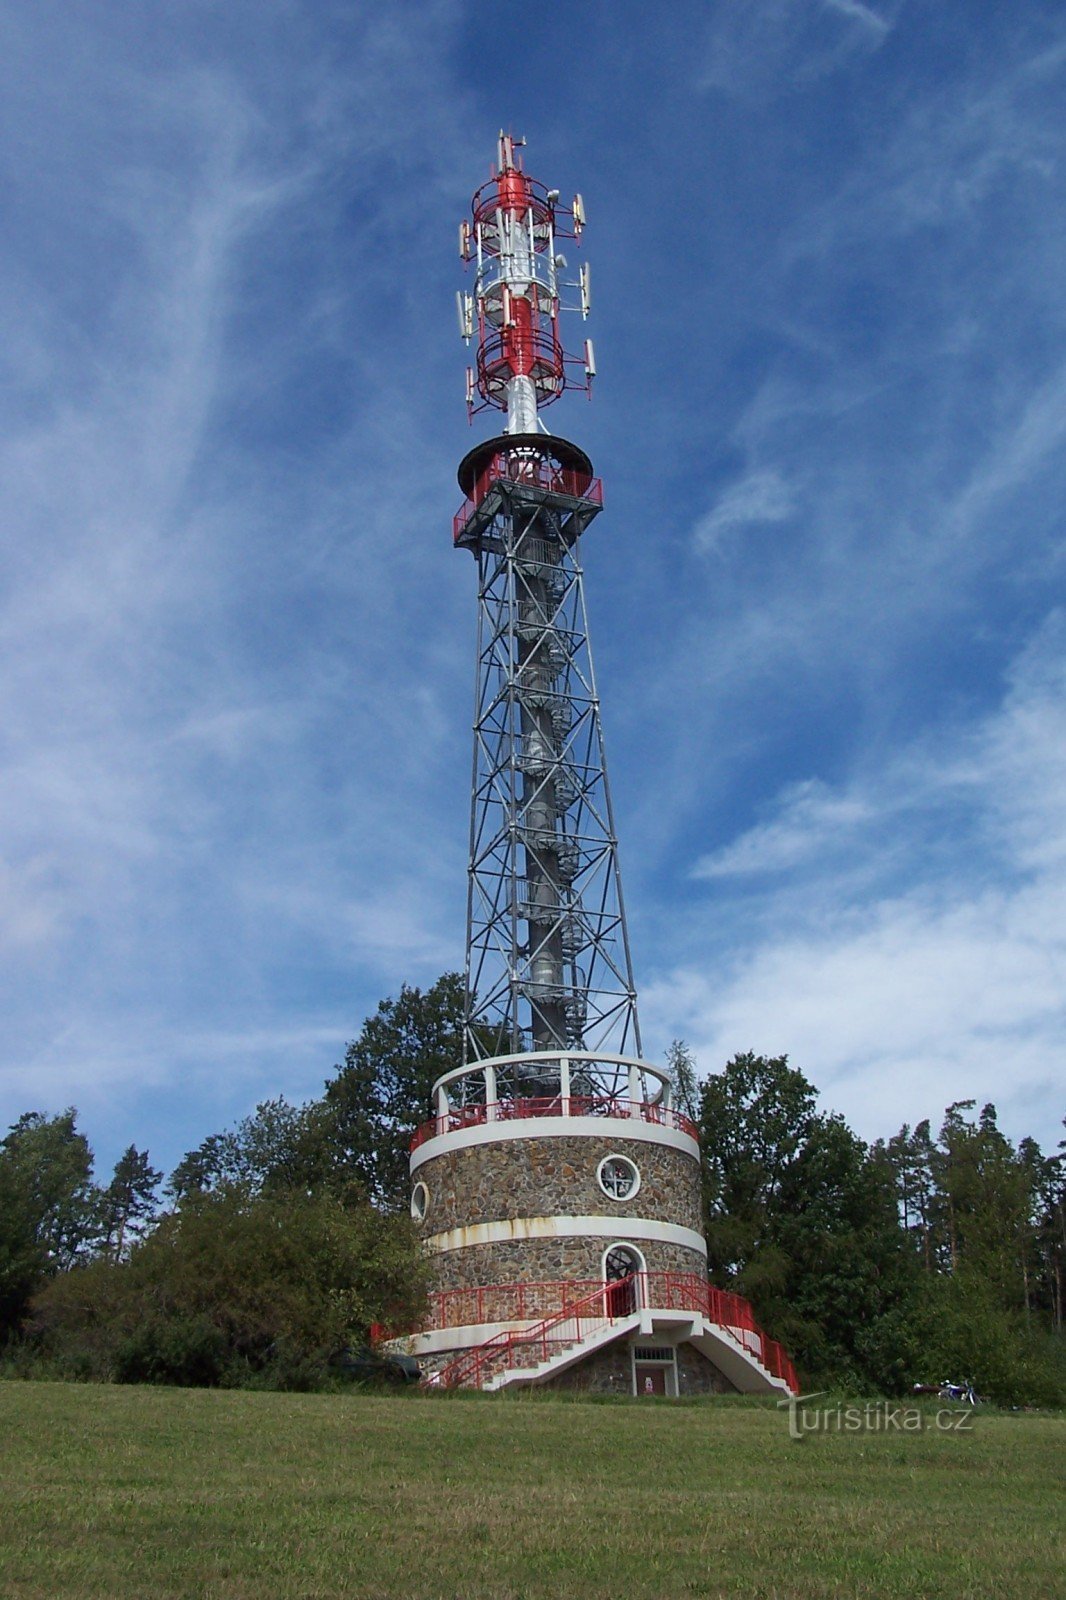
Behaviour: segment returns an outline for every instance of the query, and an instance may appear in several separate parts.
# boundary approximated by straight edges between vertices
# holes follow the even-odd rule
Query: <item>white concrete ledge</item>
[[[596,1137],[610,1141],[635,1140],[677,1149],[699,1161],[699,1146],[696,1139],[679,1129],[633,1117],[569,1117],[545,1116],[491,1121],[435,1135],[422,1143],[410,1156],[410,1169],[412,1176],[427,1160],[471,1146],[522,1139],[539,1139],[551,1137]]]
[[[439,1253],[478,1245],[561,1238],[585,1237],[666,1243],[683,1246],[707,1257],[707,1246],[702,1234],[684,1226],[636,1217],[597,1215],[572,1216],[556,1215],[527,1218],[515,1218],[451,1229],[428,1237],[425,1242],[430,1250]]]
[[[524,1331],[538,1325],[544,1318],[460,1325],[400,1336],[388,1341],[388,1347],[417,1357],[444,1352],[459,1351],[478,1346],[494,1338],[500,1333]]]

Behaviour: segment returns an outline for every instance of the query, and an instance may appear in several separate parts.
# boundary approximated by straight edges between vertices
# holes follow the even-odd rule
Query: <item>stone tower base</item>
[[[538,1386],[545,1389],[599,1394],[636,1395],[664,1393],[668,1396],[694,1396],[737,1392],[736,1388],[714,1364],[687,1342],[671,1345],[643,1338],[618,1341],[568,1368],[555,1377],[546,1379]]]

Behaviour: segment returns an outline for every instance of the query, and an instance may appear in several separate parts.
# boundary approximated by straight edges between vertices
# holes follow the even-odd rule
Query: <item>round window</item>
[[[410,1205],[411,1215],[415,1221],[421,1221],[425,1218],[429,1201],[428,1189],[423,1182],[419,1182],[413,1188]]]
[[[612,1200],[621,1201],[632,1199],[638,1192],[640,1185],[640,1173],[635,1164],[626,1157],[618,1155],[609,1155],[602,1160],[598,1169],[598,1180],[602,1189]]]

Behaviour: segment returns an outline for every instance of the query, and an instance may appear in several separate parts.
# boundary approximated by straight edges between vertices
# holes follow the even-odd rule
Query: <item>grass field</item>
[[[687,1596],[1033,1597],[1066,1593],[1058,1487],[1066,1436],[1063,1418],[977,1413],[972,1434],[826,1434],[791,1443],[783,1413],[751,1401],[597,1403],[544,1398],[291,1395],[4,1382],[0,1384],[0,1590],[4,1597],[183,1597],[265,1600],[336,1596],[537,1600],[667,1600]]]

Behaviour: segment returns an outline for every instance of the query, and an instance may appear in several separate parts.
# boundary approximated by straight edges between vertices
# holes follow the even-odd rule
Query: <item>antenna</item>
[[[476,339],[475,396],[469,398],[471,416],[489,406],[505,412],[507,433],[537,434],[544,426],[538,413],[572,387],[587,387],[588,378],[578,378],[583,359],[564,350],[559,327],[560,311],[579,311],[584,319],[590,311],[589,271],[585,265],[576,284],[569,281],[561,287],[578,293],[562,304],[558,272],[567,268],[566,256],[556,248],[559,237],[578,240],[585,216],[582,198],[576,195],[573,212],[555,209],[560,190],[548,189],[528,176],[515,161],[514,149],[526,142],[500,131],[498,148],[499,170],[474,194],[470,215],[459,232],[460,257],[476,262],[472,299],[459,305],[460,332],[464,339]]]
[[[589,390],[597,369],[591,340],[569,354],[560,339],[560,271],[567,267],[559,242],[577,237],[586,215],[579,195],[572,213],[554,205],[558,196],[514,164],[513,141],[501,134],[501,169],[472,196],[468,239],[475,272],[472,294],[458,300],[461,330],[471,330],[477,357],[467,375],[468,407],[505,413],[498,434],[471,449],[459,470],[465,501],[454,521],[454,543],[472,552],[478,564],[479,639],[494,643],[479,653],[468,888],[466,1049],[468,1058],[530,1051],[533,1064],[506,1069],[548,1085],[552,1076],[537,1053],[640,1049],[639,1030],[585,612],[579,542],[601,506],[602,489],[584,452],[548,430],[541,413],[570,387]],[[588,317],[591,301],[590,269],[582,263],[575,280],[564,283],[572,309]],[[607,1091],[633,1099],[627,1081]],[[591,1084],[597,1069],[586,1064],[580,1070]]]

